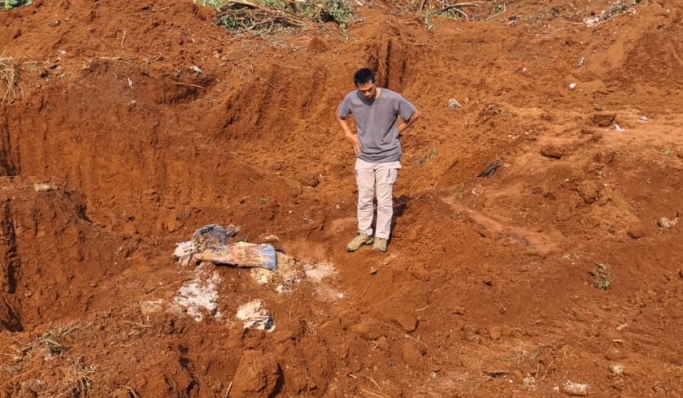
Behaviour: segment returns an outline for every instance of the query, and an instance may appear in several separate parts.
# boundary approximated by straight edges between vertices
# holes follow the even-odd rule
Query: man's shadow
[[[397,219],[403,216],[408,206],[408,204],[412,199],[406,195],[402,195],[393,200],[393,215],[391,225],[391,229],[392,233],[395,229]]]
[[[397,198],[393,198],[393,214],[391,222],[391,230],[393,234],[395,227],[397,218],[402,217],[404,213],[407,208],[408,204],[412,199],[406,195],[402,195]],[[375,198],[374,205],[374,213],[373,220],[371,225],[374,231],[376,229],[377,213],[377,203]],[[391,242],[391,235],[389,240]]]

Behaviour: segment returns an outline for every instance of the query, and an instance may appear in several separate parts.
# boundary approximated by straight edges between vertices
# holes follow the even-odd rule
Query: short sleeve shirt
[[[339,117],[345,119],[349,114],[353,115],[356,124],[359,140],[362,148],[358,158],[364,161],[372,163],[383,163],[399,161],[402,154],[398,128],[398,115],[404,120],[410,119],[416,108],[399,94],[382,87],[379,95],[373,100],[368,100],[357,90],[347,94],[337,110]]]

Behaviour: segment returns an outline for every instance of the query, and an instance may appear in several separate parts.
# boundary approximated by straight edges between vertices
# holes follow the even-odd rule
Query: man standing
[[[399,94],[390,90],[376,86],[375,75],[371,70],[364,68],[356,71],[354,75],[354,83],[357,89],[346,95],[336,112],[336,119],[346,136],[352,143],[356,154],[355,172],[358,189],[358,234],[346,247],[350,253],[365,245],[373,244],[374,251],[386,252],[390,234],[393,211],[392,189],[396,180],[402,152],[398,134],[413,125],[420,115],[414,106]],[[377,200],[377,215],[374,239],[372,226],[373,214],[373,200],[376,194]],[[356,134],[352,133],[346,120],[349,114],[353,115],[356,126]]]

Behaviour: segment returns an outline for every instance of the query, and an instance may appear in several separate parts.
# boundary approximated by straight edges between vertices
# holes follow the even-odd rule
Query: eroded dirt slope
[[[583,395],[602,397],[680,396],[683,268],[681,241],[683,142],[681,135],[683,41],[680,2],[661,0],[619,3],[603,0],[580,5],[563,1],[511,0],[502,10],[490,1],[465,10],[478,21],[457,20],[416,13],[404,2],[367,2],[353,7],[360,19],[344,32],[331,25],[262,36],[232,34],[212,24],[216,10],[184,1],[132,2],[42,1],[0,14],[0,55],[14,62],[20,80],[0,110],[0,191],[2,218],[0,290],[0,391],[7,397],[93,396],[98,397],[473,397]],[[395,192],[396,224],[387,255],[364,250],[349,255],[344,247],[355,231],[355,190],[352,149],[334,122],[333,109],[352,87],[351,74],[362,65],[377,69],[379,84],[402,93],[424,113],[419,123],[403,136],[403,166]],[[171,256],[178,242],[188,241],[197,228],[211,223],[240,226],[239,239],[275,242],[282,253],[281,272],[273,276],[242,268],[180,265]],[[236,315],[242,305],[258,300],[273,317],[274,331],[246,328]],[[497,158],[502,165],[488,178],[475,177]],[[448,108],[449,98],[462,107]]]

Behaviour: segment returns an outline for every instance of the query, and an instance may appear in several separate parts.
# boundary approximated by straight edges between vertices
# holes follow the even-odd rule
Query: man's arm
[[[356,155],[359,155],[361,151],[361,146],[357,134],[351,132],[348,123],[346,119],[342,119],[339,115],[338,111],[335,111],[335,116],[338,123],[342,129],[347,139],[349,139],[353,145],[354,149]]]
[[[412,126],[419,117],[420,116],[420,112],[416,109],[412,114],[409,119],[404,121],[400,122],[398,127],[399,133],[400,133]]]

